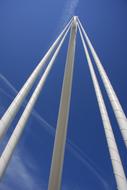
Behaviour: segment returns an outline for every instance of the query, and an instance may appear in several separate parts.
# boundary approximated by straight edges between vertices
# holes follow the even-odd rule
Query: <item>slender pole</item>
[[[50,57],[58,44],[65,33],[67,29],[72,21],[73,20],[71,20],[64,29],[56,40],[45,55],[41,61],[30,76],[15,98],[3,116],[0,121],[0,140],[2,139],[7,130],[11,124],[13,120],[16,115],[22,104],[22,103],[28,94],[34,83],[37,78],[43,67]]]
[[[127,149],[127,121],[126,116],[119,101],[117,96],[115,92],[107,75],[101,63],[99,58],[92,45],[89,38],[88,37],[88,36],[85,31],[80,21],[78,20],[84,35],[87,43],[90,49],[94,59],[97,67],[99,71],[101,77],[107,93],[111,104],[119,127],[125,144]]]
[[[117,146],[113,132],[109,118],[107,111],[99,85],[94,69],[92,63],[90,56],[88,52],[88,50],[83,37],[80,27],[78,26],[81,38],[83,45],[87,60],[90,72],[94,87],[99,107],[102,120],[104,128],[106,138],[110,155],[113,169],[117,185],[117,189],[120,190],[126,190],[127,188],[127,182],[123,167],[122,163]]]
[[[52,160],[50,173],[48,190],[60,190],[61,188],[61,182],[63,166],[64,156],[66,140],[67,132],[68,121],[70,104],[71,93],[73,74],[74,61],[75,49],[76,42],[77,24],[76,17],[74,17],[72,24],[71,32],[70,35],[70,39],[68,48],[68,52],[67,57],[65,70],[63,82],[61,97],[59,112],[58,117],[56,132],[55,140],[54,145],[53,155]]]
[[[50,72],[56,58],[64,41],[67,34],[70,28],[71,27],[69,27],[66,32],[58,47],[55,52],[43,75],[38,84],[29,101],[22,115],[19,120],[17,125],[8,142],[1,156],[0,161],[0,179],[1,179],[7,167],[13,153],[17,144],[19,141],[23,131],[25,127],[25,125],[29,118],[33,108],[43,87],[48,76]]]

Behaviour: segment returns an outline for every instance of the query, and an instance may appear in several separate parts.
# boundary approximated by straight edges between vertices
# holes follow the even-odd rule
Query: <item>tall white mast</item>
[[[9,140],[9,141],[6,146],[1,156],[0,161],[0,179],[1,179],[5,171],[13,153],[17,144],[18,143],[24,129],[25,125],[29,118],[33,108],[35,104],[47,78],[50,72],[56,58],[64,41],[67,34],[70,28],[71,27],[69,27],[66,32],[60,43],[53,56],[44,73],[31,97],[22,115],[19,120],[17,125]]]
[[[85,31],[81,23],[78,18],[78,20],[84,35],[87,43],[90,49],[94,59],[97,67],[99,71],[101,77],[107,93],[111,104],[116,118],[122,135],[124,142],[126,146],[127,149],[127,121],[126,116],[119,101],[117,96],[115,92],[107,75],[101,63],[99,58],[92,45],[89,38],[88,37],[88,36]]]
[[[72,25],[69,44],[68,49],[67,59],[66,64],[64,76],[62,90],[60,105],[58,117],[56,132],[53,154],[51,168],[50,173],[48,190],[60,190],[61,188],[61,181],[63,166],[64,155],[65,149],[66,140],[67,132],[68,121],[70,104],[71,93],[73,74],[74,61],[75,49],[76,42],[77,24],[77,20],[75,16],[72,23]]]
[[[115,139],[111,125],[107,111],[99,85],[94,69],[92,63],[91,59],[89,55],[88,50],[83,37],[80,27],[78,27],[79,29],[80,34],[83,45],[87,60],[90,72],[94,87],[99,108],[103,124],[105,133],[108,146],[109,151],[112,164],[113,170],[115,177],[117,185],[117,189],[120,190],[127,190],[127,182],[123,167],[119,153]]]
[[[22,103],[28,94],[34,83],[37,78],[43,67],[50,57],[54,51],[56,47],[59,43],[61,39],[65,33],[67,29],[72,21],[73,20],[71,20],[64,29],[53,44],[45,55],[41,61],[37,66],[24,85],[21,89],[18,94],[13,101],[3,116],[0,121],[0,140],[2,139],[7,130],[11,124],[11,123],[16,115],[22,104]]]

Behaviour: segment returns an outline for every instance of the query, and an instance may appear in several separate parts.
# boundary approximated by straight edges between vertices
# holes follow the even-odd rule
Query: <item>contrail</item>
[[[67,143],[67,149],[82,163],[85,167],[86,165],[91,172],[92,170],[92,172],[97,178],[101,183],[102,185],[105,190],[110,190],[111,188],[107,182],[102,176],[102,172],[99,172],[97,168],[95,167],[93,163],[87,155],[75,144],[70,140],[68,140]],[[54,137],[55,135],[55,128],[47,122],[34,110],[33,109],[32,115],[39,121],[42,126],[48,133],[49,134]],[[18,92],[12,84],[1,74],[0,75],[0,79],[2,79],[5,83],[11,90],[14,94],[17,94]],[[24,108],[27,103],[27,101],[25,101],[23,105]],[[12,100],[12,96],[9,95],[8,98],[9,96]],[[7,96],[7,93],[3,91]]]
[[[14,91],[14,94],[17,94],[18,92],[14,87],[6,78],[7,77],[4,77],[0,72],[0,79],[2,79],[8,86],[8,88],[9,86],[13,93]]]
[[[98,171],[101,169],[96,168],[95,164],[90,159],[78,146],[70,141],[68,141],[68,146],[67,146],[72,154],[75,155],[75,156],[83,165],[88,167],[91,172],[95,174],[94,175],[98,178],[102,185],[105,190],[111,190],[111,188],[104,178],[102,176],[102,171]]]

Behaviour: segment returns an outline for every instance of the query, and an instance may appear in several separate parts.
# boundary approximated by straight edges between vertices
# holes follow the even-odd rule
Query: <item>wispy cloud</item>
[[[7,181],[3,180],[0,186],[1,189],[4,190],[8,190],[19,189],[19,185],[20,187],[20,189],[31,189],[29,190],[35,189],[42,190],[42,188],[37,184],[36,183],[36,179],[34,175],[33,177],[30,173],[30,172],[24,164],[24,162],[22,162],[21,158],[19,153],[16,153],[13,157],[12,162],[11,160],[11,165],[9,169],[6,174],[6,180]],[[15,183],[14,181],[15,178]]]
[[[65,25],[71,17],[75,15],[76,14],[76,10],[78,6],[79,2],[79,0],[66,0],[65,2],[65,6],[63,11],[61,21],[62,21],[62,25]]]

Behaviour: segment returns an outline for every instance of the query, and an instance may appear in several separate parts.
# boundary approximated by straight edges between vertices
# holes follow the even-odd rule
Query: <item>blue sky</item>
[[[127,1],[123,0],[65,0],[61,1],[57,0],[52,1],[48,0],[45,1],[41,0],[1,0],[0,5],[0,115],[2,115],[26,80],[65,25],[73,15],[78,15],[90,38],[106,70],[126,114],[127,114],[127,107],[126,100],[127,95],[126,84],[127,78],[126,74],[127,66],[127,26],[126,22],[127,18]],[[102,124],[95,95],[86,60],[79,35],[78,33],[77,39],[75,65],[72,94],[68,133],[68,140],[66,148],[62,186],[62,190],[103,190],[114,190],[116,186],[113,174]],[[17,147],[6,173],[0,186],[0,190],[36,190],[45,190],[47,189],[53,146],[55,129],[57,118],[63,76],[68,42],[67,38],[47,80],[33,112],[28,122],[23,135]],[[97,74],[109,113],[113,129],[116,136],[124,166],[127,166],[126,152],[112,109],[97,71]],[[24,108],[25,102],[8,132],[1,146],[1,152],[5,145]]]

